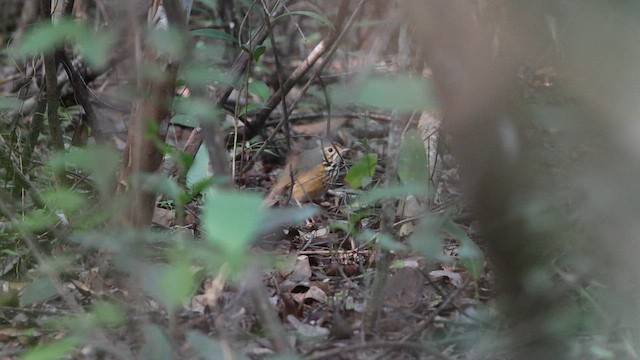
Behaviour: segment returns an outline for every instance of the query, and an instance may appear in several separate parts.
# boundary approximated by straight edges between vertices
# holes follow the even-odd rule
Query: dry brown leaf
[[[449,282],[457,288],[461,286],[463,282],[462,276],[459,273],[448,270],[436,270],[429,272],[429,276],[434,280],[439,280],[443,278],[449,279]]]
[[[403,267],[396,272],[388,281],[383,292],[385,304],[389,306],[408,307],[412,307],[421,297],[424,286],[424,278],[418,269],[411,267]]]
[[[312,274],[311,266],[310,265],[308,256],[304,255],[298,256],[292,272],[288,277],[289,280],[293,282],[300,282],[307,281],[311,278]]]
[[[414,231],[414,226],[412,222],[408,222],[403,224],[402,224],[399,230],[398,231],[398,236],[401,237],[405,237],[411,235]]]
[[[323,338],[329,336],[329,329],[323,327],[305,324],[300,321],[294,316],[288,314],[287,319],[289,322],[302,336],[316,338],[321,337]]]
[[[223,268],[213,281],[206,279],[203,285],[204,293],[192,297],[184,306],[187,310],[200,313],[204,313],[205,307],[214,308],[218,305],[218,300],[222,294],[226,281],[226,273]]]
[[[291,294],[293,299],[299,304],[308,303],[307,300],[311,300],[316,301],[322,303],[326,303],[328,299],[327,294],[323,290],[316,286],[309,286],[306,291],[293,293]],[[296,289],[300,289],[299,285]]]
[[[176,215],[174,210],[171,210],[163,208],[156,207],[153,214],[153,220],[152,218],[153,223],[163,226],[168,228],[173,226],[175,222]]]

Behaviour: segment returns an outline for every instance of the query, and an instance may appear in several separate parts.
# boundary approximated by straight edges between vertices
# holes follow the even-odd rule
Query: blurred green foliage
[[[93,31],[87,24],[64,19],[54,24],[39,23],[27,33],[25,39],[16,47],[14,55],[18,58],[24,58],[37,55],[41,53],[49,53],[60,47],[66,42],[70,42],[77,46],[90,65],[100,69],[108,63],[110,49],[114,44],[116,38],[114,33],[107,30],[103,30],[98,33]]]
[[[203,206],[201,239],[184,228],[169,231],[124,229],[118,220],[131,204],[127,194],[114,194],[122,154],[102,146],[68,147],[63,153],[51,154],[44,129],[34,166],[24,171],[43,201],[43,207],[36,206],[22,193],[5,204],[16,216],[0,229],[1,256],[20,258],[23,263],[3,275],[29,281],[19,295],[19,307],[33,306],[60,297],[52,279],[74,276],[90,257],[112,256],[113,267],[127,277],[127,283],[166,310],[169,324],[144,324],[141,358],[172,358],[176,350],[173,327],[179,310],[197,290],[201,279],[226,271],[234,281],[257,263],[251,250],[263,230],[288,222],[299,222],[315,213],[307,207],[299,209],[264,209],[260,194],[216,188],[204,146],[194,158],[166,144],[158,144],[164,153],[186,171],[186,184],[155,174],[136,174],[137,178],[182,217],[183,207],[198,198]],[[624,232],[617,216],[636,211],[634,162],[615,167],[620,158],[594,154],[610,134],[594,120],[613,108],[617,126],[636,117],[635,71],[628,71],[622,55],[633,43],[633,17],[618,41],[612,41],[618,28],[612,26],[607,37],[591,37],[593,30],[577,26],[567,43],[553,43],[569,58],[568,72],[593,68],[598,81],[586,82],[591,77],[567,77],[566,85],[514,100],[519,111],[513,120],[518,134],[525,134],[523,161],[540,187],[505,205],[521,227],[541,240],[512,251],[536,250],[552,254],[553,266],[532,267],[523,280],[524,295],[552,293],[557,282],[565,281],[571,292],[560,300],[569,305],[543,325],[558,338],[576,333],[587,334],[573,345],[574,358],[610,359],[621,353],[616,346],[633,348],[631,319],[638,315],[609,314],[605,303],[626,300],[609,298],[609,288],[600,283],[576,278],[596,268],[590,254],[597,252],[626,255],[590,241],[594,224],[601,224],[600,232],[610,231],[612,238],[633,242],[634,231]],[[284,35],[257,45],[245,42],[254,29],[244,25],[237,36],[218,29],[227,26],[217,19],[220,1],[197,1],[193,10],[203,27],[190,31],[190,40],[175,32],[150,32],[145,42],[161,55],[184,60],[178,85],[197,90],[191,95],[173,99],[174,125],[194,126],[225,114],[210,98],[210,93],[230,84],[238,94],[249,94],[258,99],[237,106],[235,116],[248,116],[265,105],[273,90],[272,64],[265,61],[274,47],[288,40]],[[371,244],[398,254],[417,253],[430,264],[454,262],[476,280],[486,272],[484,253],[449,211],[422,213],[413,233],[404,242],[374,229],[360,228],[361,221],[380,217],[380,203],[387,199],[403,200],[410,195],[432,202],[435,193],[429,184],[431,174],[423,140],[416,130],[404,132],[398,163],[399,185],[385,188],[374,181],[378,164],[383,160],[369,150],[352,165],[345,179],[355,197],[339,211],[347,214],[348,220],[333,225],[367,246]],[[332,107],[353,106],[402,114],[436,109],[442,104],[432,82],[420,76],[367,74],[348,83],[329,86]],[[90,67],[105,67],[116,44],[116,32],[105,28],[96,31],[85,23],[63,19],[55,24],[38,23],[30,29],[19,44],[12,45],[12,61],[19,62],[62,47],[82,55]],[[34,347],[23,354],[24,359],[48,359],[68,356],[85,344],[95,342],[93,330],[122,328],[139,309],[116,298],[90,299],[86,314],[53,316],[47,327],[62,334],[61,339]],[[301,31],[301,47],[334,27],[324,14],[296,9],[276,18],[275,27],[292,22],[298,30],[301,18],[311,19],[314,25]],[[187,331],[185,340],[197,356],[214,359],[224,346],[199,332]],[[0,133],[10,141],[12,154],[2,154],[3,160],[19,158],[27,141],[18,126],[3,118]],[[251,55],[250,70],[236,82],[224,60],[243,51]],[[14,93],[4,93],[0,98],[2,115],[25,106],[25,101]],[[299,106],[317,109],[325,101],[322,91],[311,90],[313,97],[302,101]],[[32,237],[49,260],[38,265],[25,240]],[[235,1],[247,15],[263,15],[252,1]],[[147,63],[141,70],[150,78],[161,75],[164,69]],[[15,187],[15,178],[3,167],[2,176],[5,191]],[[378,19],[362,19],[355,27],[363,30],[381,24]],[[581,46],[596,39],[603,47],[594,55]],[[443,247],[452,241],[458,246],[455,258],[443,255]],[[615,146],[632,143],[633,130],[618,136]],[[593,170],[584,158],[601,156],[602,170]],[[72,184],[54,184],[53,174],[62,174],[73,180]],[[638,7],[630,1],[613,3],[623,9]],[[619,270],[613,264],[607,277],[616,277]],[[610,65],[606,71],[598,71],[600,63]],[[489,331],[481,328],[476,336],[486,336]],[[625,242],[614,242],[612,247],[624,248]],[[66,108],[69,121],[76,115]],[[613,180],[601,174],[621,175]]]

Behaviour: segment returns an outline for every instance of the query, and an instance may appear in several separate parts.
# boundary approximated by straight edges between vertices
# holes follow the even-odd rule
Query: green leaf
[[[309,11],[299,10],[297,11],[290,11],[279,16],[274,19],[274,22],[286,17],[291,16],[297,15],[310,17],[319,21],[323,24],[329,27],[333,30],[334,28],[333,24],[330,22],[328,18],[315,12]]]
[[[435,87],[430,80],[419,77],[397,76],[373,76],[366,79],[358,84],[341,88],[333,87],[331,91],[331,99],[338,106],[353,103],[379,108],[384,108],[394,110],[407,112],[412,111],[421,111],[434,108],[438,101],[436,94]]]
[[[255,47],[252,55],[253,57],[254,62],[258,62],[261,56],[265,53],[266,49],[266,46],[264,45],[259,45]]]
[[[345,178],[345,180],[350,187],[355,188],[363,188],[370,184],[374,175],[378,160],[378,155],[375,153],[369,153],[360,158],[349,170]]]
[[[460,246],[458,248],[458,254],[459,262],[475,280],[484,274],[484,266],[485,260],[482,251],[471,239],[467,238],[467,240],[460,242]]]
[[[71,190],[58,188],[56,189],[50,189],[42,193],[42,198],[49,209],[56,211],[61,211],[66,214],[69,214],[81,209],[86,204],[87,198],[81,194]]]
[[[154,188],[158,193],[166,195],[169,198],[177,202],[178,206],[181,206],[189,200],[188,195],[184,189],[180,187],[175,179],[167,178],[162,177],[155,185]]]
[[[230,43],[239,44],[238,39],[233,36],[223,31],[214,29],[198,29],[190,31],[193,36],[201,36],[213,39],[217,39],[232,42]]]
[[[57,224],[60,220],[55,214],[49,211],[42,209],[35,209],[26,214],[18,225],[26,231],[31,232],[37,232],[44,231],[48,230]]]
[[[426,187],[409,184],[405,185],[390,187],[382,187],[374,189],[368,191],[359,198],[359,200],[363,205],[372,204],[383,199],[402,199],[409,195],[417,195],[415,196],[427,195],[427,191]]]
[[[172,350],[171,342],[159,326],[155,325],[149,325],[144,328],[143,334],[145,335],[145,341],[143,346],[138,355],[138,358],[143,359],[166,360],[173,360],[173,348]]]
[[[408,241],[412,250],[423,255],[428,260],[435,262],[446,262],[451,260],[443,254],[444,239],[442,232],[443,225],[446,219],[445,217],[438,215],[430,215],[422,218],[418,224],[413,234],[409,237]]]
[[[123,324],[126,320],[125,315],[121,307],[117,305],[103,301],[96,301],[92,306],[91,314],[95,317],[95,323],[100,325],[115,326],[119,326]]]
[[[304,221],[318,214],[320,210],[316,207],[310,206],[304,206],[300,207],[273,208],[268,210],[265,214],[265,223],[264,228],[265,230],[276,229],[281,226],[300,224]]]
[[[185,80],[190,84],[199,85],[209,85],[213,83],[218,83],[231,86],[237,86],[233,82],[234,78],[226,71],[209,67],[194,65],[182,69]]]
[[[612,351],[600,345],[596,344],[589,346],[589,352],[597,358],[600,359],[614,359],[616,358],[616,354]]]
[[[202,223],[206,233],[206,238],[215,248],[220,250],[220,255],[225,257],[231,262],[236,261],[235,266],[244,259],[243,255],[257,235],[265,217],[265,211],[262,206],[262,201],[261,197],[253,193],[219,190],[206,200]]]
[[[472,277],[477,278],[483,275],[484,263],[485,261],[483,252],[473,241],[464,230],[449,217],[444,224],[444,229],[448,232],[450,236],[458,242],[459,246],[457,251],[459,262],[467,271]]]
[[[181,305],[183,301],[191,295],[195,286],[195,282],[188,263],[179,261],[171,264],[152,264],[141,267],[141,273],[144,285],[147,290],[156,300],[160,302],[169,309],[173,309]]]
[[[193,162],[186,175],[186,186],[190,191],[194,192],[197,184],[208,180],[212,178],[212,174],[209,168],[209,157],[205,146],[200,146],[194,158]]]
[[[377,243],[381,248],[386,250],[398,252],[402,251],[406,251],[407,247],[401,243],[397,241],[390,235],[385,233],[374,233],[369,230],[364,230],[358,237],[358,241],[367,241],[374,236],[377,242]]]
[[[0,111],[5,110],[11,110],[16,108],[21,105],[22,101],[17,98],[18,97],[10,96],[3,96],[1,97],[0,98]]]
[[[98,33],[92,32],[88,30],[77,35],[76,42],[81,52],[89,65],[98,68],[103,68],[108,64],[110,57],[111,51],[117,39],[115,32],[102,30]]]
[[[200,0],[200,2],[206,6],[210,9],[211,9],[213,13],[217,13],[218,9],[218,5],[219,7],[217,0]]]
[[[39,278],[34,281],[26,286],[20,298],[20,306],[23,307],[33,304],[40,303],[53,297],[58,295],[57,291],[48,279],[44,278]]]
[[[199,124],[198,120],[191,116],[190,116],[183,114],[176,114],[171,118],[171,122],[172,124],[179,125],[185,127],[194,128],[198,126]]]
[[[120,163],[121,155],[116,152],[112,149],[104,146],[92,146],[83,149],[75,148],[67,152],[57,154],[52,160],[50,164],[54,171],[59,172],[64,171],[67,166],[74,166],[92,173],[91,179],[97,184],[98,189],[103,194],[110,194],[115,180],[114,176]]]
[[[40,344],[36,347],[28,350],[22,355],[22,360],[44,360],[59,359],[70,355],[81,342],[75,337],[67,337],[65,338],[45,345]]]
[[[56,24],[48,23],[41,23],[33,27],[25,36],[23,41],[18,45],[16,56],[21,58],[23,57],[34,56],[43,53],[50,53],[56,49],[62,47],[65,41],[69,41],[78,45],[81,52],[91,66],[101,67],[105,66],[108,61],[110,51],[117,38],[113,32],[101,30],[99,33],[94,33],[88,25],[74,21],[63,19]]]
[[[216,360],[220,359],[220,354],[222,354],[223,350],[219,342],[215,340],[208,336],[206,336],[199,332],[193,331],[188,331],[186,338],[187,342],[191,345],[191,347],[202,359],[209,360]],[[232,356],[231,358],[236,358]]]
[[[242,106],[239,111],[238,116],[242,116],[252,112],[255,111],[262,109],[263,107],[262,105],[250,103],[245,106]]]
[[[177,59],[181,58],[186,54],[187,46],[186,40],[183,35],[182,32],[174,29],[170,29],[166,30],[154,30],[149,35],[149,41],[152,47],[160,54],[167,54],[170,58]]]
[[[401,180],[406,184],[411,184],[427,186],[429,175],[428,162],[423,141],[419,133],[414,128],[406,133],[402,142],[398,162],[398,174]]]
[[[191,186],[190,193],[192,197],[205,193],[205,191],[209,189],[214,185],[214,181],[212,177],[208,178],[206,178],[200,181],[196,182]]]
[[[269,97],[270,93],[270,90],[268,86],[262,81],[258,80],[255,80],[248,84],[248,90],[250,93],[255,95],[259,97],[262,101],[267,101]]]
[[[217,114],[218,114],[224,111],[216,107],[215,103],[214,103],[209,99],[194,97],[184,98],[179,101],[175,101],[176,108],[176,112],[196,119],[210,119]]]
[[[13,256],[20,256],[20,253],[12,249],[2,249],[0,252],[1,253],[2,253]]]
[[[38,55],[42,53],[49,53],[62,46],[67,39],[88,30],[82,24],[66,20],[62,20],[56,25],[47,22],[39,23],[32,28],[25,35],[22,42],[18,46],[16,54],[19,58]]]
[[[171,307],[179,306],[193,293],[195,286],[195,281],[189,265],[188,263],[176,263],[174,262],[163,272],[160,285],[161,289],[164,293],[164,303]]]

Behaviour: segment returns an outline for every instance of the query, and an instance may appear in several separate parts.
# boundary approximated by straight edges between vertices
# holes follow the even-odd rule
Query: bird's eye
[[[335,149],[330,147],[327,151],[330,153],[332,153],[334,150]]]

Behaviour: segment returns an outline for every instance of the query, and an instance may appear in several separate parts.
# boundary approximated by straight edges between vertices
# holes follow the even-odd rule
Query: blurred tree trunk
[[[531,154],[533,149],[521,136],[520,123],[522,119],[513,96],[516,92],[518,67],[529,54],[534,54],[539,40],[534,32],[518,38],[525,25],[521,22],[518,27],[502,30],[526,43],[530,48],[522,52],[497,48],[495,30],[488,21],[483,21],[474,2],[426,2],[415,1],[408,15],[413,24],[444,102],[444,127],[452,137],[453,152],[460,164],[462,176],[466,184],[466,194],[471,201],[475,215],[481,223],[491,262],[494,266],[503,303],[503,314],[511,326],[513,336],[510,340],[518,359],[561,359],[567,355],[567,333],[557,337],[549,331],[549,322],[565,305],[549,292],[531,290],[528,281],[534,272],[549,267],[549,255],[557,245],[553,243],[555,238],[541,236],[527,227],[527,219],[517,212],[518,201],[539,191],[541,177],[533,173]],[[528,16],[538,21],[535,13],[527,12]],[[512,22],[517,14],[510,13]],[[498,11],[508,12],[505,8]]]
[[[119,191],[132,191],[132,199],[129,216],[125,218],[125,222],[134,226],[145,226],[151,223],[155,202],[155,193],[150,189],[144,188],[142,176],[155,173],[161,166],[163,155],[156,145],[157,141],[164,142],[171,113],[171,108],[178,66],[174,64],[168,64],[161,80],[144,80],[139,90],[141,99],[134,102],[131,115],[131,122],[129,126],[119,184]],[[144,61],[155,61],[149,52],[145,52]]]
[[[20,43],[23,35],[28,26],[32,24],[37,18],[39,7],[38,0],[26,0],[22,6],[20,18],[19,17],[17,28],[13,35],[15,43]]]
[[[161,56],[149,47],[145,47],[138,65],[138,69],[158,68],[163,70],[161,76],[150,77],[144,74],[138,74],[137,98],[133,104],[118,188],[119,192],[131,192],[131,204],[128,215],[123,218],[123,223],[136,227],[147,227],[151,222],[155,206],[155,193],[144,179],[157,172],[161,166],[163,155],[156,143],[165,141],[171,114],[177,74],[179,63],[179,59],[169,59],[165,56]],[[180,5],[175,1],[164,0],[164,4],[166,9],[169,29],[182,30],[186,28],[185,17]],[[138,34],[143,34],[142,29],[138,28]],[[142,1],[138,5],[146,2]]]
[[[589,323],[589,331],[601,331],[612,339],[622,338],[630,358],[637,358],[639,304],[640,244],[637,240],[640,197],[637,184],[639,170],[637,109],[640,48],[637,44],[640,26],[626,20],[639,17],[640,9],[635,3],[568,2],[560,6],[554,1],[518,2],[433,2],[413,1],[407,15],[411,19],[444,102],[444,125],[451,136],[454,154],[459,163],[468,196],[478,219],[496,276],[502,312],[509,324],[508,341],[513,359],[569,359],[569,349],[583,328],[581,324]],[[563,93],[564,101],[550,105],[548,100],[531,109],[518,93],[518,69],[524,65],[536,66],[553,65],[562,83],[554,101]],[[570,144],[568,154],[555,150],[544,157],[545,139],[540,133],[530,131],[536,121],[544,121],[561,130],[555,141]],[[600,312],[597,316],[587,313],[574,301],[576,289],[583,290],[594,280],[604,289],[600,298],[589,294]],[[567,267],[578,280],[558,279],[557,267]],[[577,161],[572,146],[589,148]],[[560,164],[548,165],[549,154]],[[563,17],[571,19],[558,26]]]

